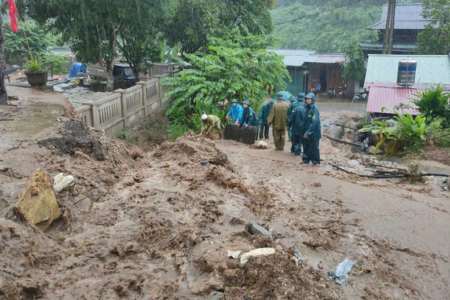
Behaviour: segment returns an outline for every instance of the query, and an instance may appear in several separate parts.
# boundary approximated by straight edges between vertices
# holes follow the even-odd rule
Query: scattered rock
[[[252,148],[255,149],[268,149],[269,146],[268,146],[267,142],[263,141],[257,141],[253,146],[252,144]]]
[[[72,119],[70,119],[66,117],[61,117],[57,119],[59,123],[60,122],[68,122]]]
[[[224,285],[223,282],[211,274],[212,275],[206,275],[202,276],[195,282],[191,288],[191,292],[194,294],[203,294],[210,293],[214,291],[219,291],[224,289]]]
[[[133,186],[135,184],[135,180],[134,180],[133,176],[126,176],[123,180],[123,185],[126,186]]]
[[[313,187],[320,187],[323,185],[319,182],[316,182],[310,185]]]
[[[224,300],[225,298],[224,299],[224,294],[222,292],[218,292],[217,291],[213,292],[208,296],[207,300]]]
[[[66,188],[74,186],[75,182],[75,178],[71,175],[64,176],[64,174],[62,173],[58,173],[54,178],[54,183],[53,188],[56,192],[60,192],[66,189]]]
[[[5,165],[0,165],[0,171],[7,171],[11,168],[9,166]]]
[[[20,219],[36,226],[44,231],[50,226],[53,220],[59,218],[60,214],[59,207],[49,181],[48,175],[39,168],[35,173],[28,178],[26,185],[24,189],[19,196],[13,208],[14,212]]]
[[[74,155],[76,156],[74,157],[81,158],[85,159],[89,161],[90,161],[90,157],[82,152],[83,151],[80,150],[76,151]]]
[[[242,251],[232,251],[228,250],[227,256],[235,259],[238,259],[241,252]]]
[[[376,147],[375,146],[371,146],[369,147],[364,151],[368,154],[373,155],[375,154],[375,152]]]
[[[354,167],[360,165],[360,163],[356,160],[351,160],[347,161],[347,164],[350,166]]]
[[[273,240],[272,235],[270,232],[263,227],[256,224],[250,223],[248,224],[247,225],[247,231],[252,234],[254,235],[257,234],[267,235],[268,236]]]
[[[243,254],[240,259],[240,262],[241,266],[245,266],[247,263],[249,258],[251,257],[255,257],[272,255],[276,253],[276,250],[273,248],[258,248],[260,249],[256,249]]]
[[[137,171],[139,172],[136,172],[133,176],[134,181],[137,183],[139,183],[143,181],[144,177],[141,171]]]

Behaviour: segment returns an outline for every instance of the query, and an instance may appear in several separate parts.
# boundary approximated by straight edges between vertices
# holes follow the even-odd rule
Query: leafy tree
[[[219,110],[220,104],[226,99],[230,100],[235,98],[240,101],[248,100],[256,111],[264,101],[265,96],[277,86],[284,88],[286,85],[283,79],[290,77],[281,57],[264,49],[273,40],[271,37],[250,35],[246,36],[236,35],[233,40],[226,40],[213,38],[209,40],[209,45],[206,52],[198,52],[194,54],[185,54],[187,61],[192,65],[192,69],[186,69],[178,73],[172,78],[162,78],[161,82],[163,86],[168,86],[170,90],[166,96],[173,96],[173,102],[167,112],[172,124],[181,127],[187,125],[194,130],[197,125],[198,116],[204,112],[224,116]]]
[[[347,44],[342,46],[341,50],[345,55],[347,60],[342,64],[342,76],[345,78],[350,78],[358,82],[364,81],[366,72],[365,67],[365,60],[363,51],[360,45],[360,42],[356,41],[352,41]]]
[[[78,1],[56,0],[51,1],[45,0],[17,0],[17,5],[20,11],[56,32],[61,34],[62,42],[67,43],[81,61],[87,63],[93,63],[98,62],[108,76],[108,90],[112,89],[114,80],[113,75],[113,70],[119,49],[130,55],[128,58],[136,74],[142,62],[151,51],[149,49],[154,46],[149,42],[155,39],[154,30],[150,30],[161,17],[160,13],[168,11],[161,8],[172,4],[174,0],[161,1],[157,0],[86,0]],[[135,26],[140,22],[141,26]]]
[[[68,74],[70,70],[69,65],[68,67],[69,61],[70,63],[69,57],[62,55],[57,55],[52,53],[48,53],[45,55],[43,55],[42,59],[42,63],[50,72],[52,76],[56,74]]]
[[[423,54],[430,54],[434,55],[443,54],[447,54],[450,50],[450,0],[423,0],[423,7],[424,9],[422,14],[424,18],[431,19],[431,23],[426,25],[424,30],[418,34],[418,41],[415,50],[416,53]]]
[[[9,21],[2,23],[2,27],[4,36],[4,54],[6,62],[21,65],[28,59],[30,58],[28,49],[27,40],[33,55],[40,55],[46,52],[47,48],[56,44],[56,38],[47,32],[46,32],[34,22],[30,21],[22,22],[20,24],[20,31],[14,33],[11,29]],[[23,34],[22,30],[26,31],[27,41]]]
[[[228,39],[232,29],[236,27],[247,29],[253,34],[267,34],[272,32],[273,27],[269,10],[275,8],[275,0],[179,0],[179,4],[175,18],[165,26],[165,35],[170,45],[180,43],[184,52],[193,53],[200,49],[206,49],[208,45],[208,37],[211,36]]]

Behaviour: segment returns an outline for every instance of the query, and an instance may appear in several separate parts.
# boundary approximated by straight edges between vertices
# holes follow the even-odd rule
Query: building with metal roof
[[[274,49],[267,50],[276,53],[284,57],[283,61],[287,67],[292,81],[287,82],[287,90],[294,94],[297,94],[305,91],[310,88],[314,91],[316,84],[320,82],[321,88],[320,92],[324,93],[333,86],[338,94],[343,86],[348,85],[348,82],[344,82],[341,75],[341,63],[345,62],[345,57],[342,53],[328,54],[321,54],[308,50],[296,50]]]
[[[421,3],[398,3],[395,7],[394,37],[393,44],[393,54],[413,54],[413,50],[417,41],[419,32],[423,30],[427,24],[429,24],[433,21],[430,19],[425,19],[422,15],[423,8]],[[382,12],[380,21],[366,28],[368,30],[380,30],[379,39],[373,42],[360,44],[367,55],[370,54],[382,53],[388,9],[388,4],[384,4],[382,8]]]
[[[369,91],[367,109],[368,112],[378,113],[382,112],[383,107],[393,108],[397,105],[401,103],[410,105],[413,109],[404,111],[414,114],[418,113],[415,106],[411,101],[416,93],[421,90],[440,85],[446,89],[450,90],[450,56],[444,55],[373,55],[369,55],[364,87]],[[414,60],[416,64],[414,84],[408,87],[404,87],[397,84],[398,76],[399,62],[406,58]]]

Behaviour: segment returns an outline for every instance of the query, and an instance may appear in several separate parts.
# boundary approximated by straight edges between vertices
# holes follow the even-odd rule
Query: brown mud
[[[108,139],[100,132],[88,130],[75,121],[57,122],[57,115],[51,115],[53,125],[31,137],[3,138],[0,164],[8,165],[8,172],[0,171],[0,298],[11,299],[208,299],[211,292],[223,293],[224,299],[443,299],[448,298],[450,270],[448,250],[450,246],[450,199],[449,194],[437,185],[418,183],[411,185],[396,179],[380,180],[361,178],[340,172],[327,165],[328,160],[357,172],[370,172],[362,166],[351,168],[346,164],[348,160],[358,159],[348,146],[334,147],[324,138],[321,149],[324,161],[320,169],[299,165],[298,160],[287,151],[254,150],[248,146],[228,141],[214,141],[188,133],[173,143],[168,142],[142,150],[123,141]],[[31,172],[40,166],[53,178],[58,172],[75,176],[75,187],[56,195],[63,216],[44,233],[25,223],[13,221],[11,206]],[[327,272],[348,257],[356,262],[346,286],[338,286],[328,279]],[[250,259],[245,267],[241,267],[238,260],[228,257],[227,251],[247,251],[264,247],[274,247],[275,255]],[[271,232],[273,238],[248,234],[245,226],[249,222],[263,226]],[[78,128],[82,141],[94,141],[86,143],[58,143],[76,137],[70,128]],[[297,250],[305,260],[297,263],[291,259]],[[99,160],[93,145],[104,154]],[[20,115],[11,113],[10,117],[20,122]],[[16,147],[6,147],[12,142]]]

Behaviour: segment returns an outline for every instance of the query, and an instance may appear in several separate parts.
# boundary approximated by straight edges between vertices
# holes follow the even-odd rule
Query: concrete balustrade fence
[[[86,104],[76,109],[77,112],[85,124],[99,130],[104,130],[109,137],[114,137],[125,128],[132,126],[163,107],[169,100],[165,95],[167,92],[167,88],[161,86],[157,78],[142,82],[144,81],[137,82],[136,86],[123,90],[121,89],[115,90],[112,94],[88,104]],[[167,77],[171,76],[169,73],[158,77]]]

